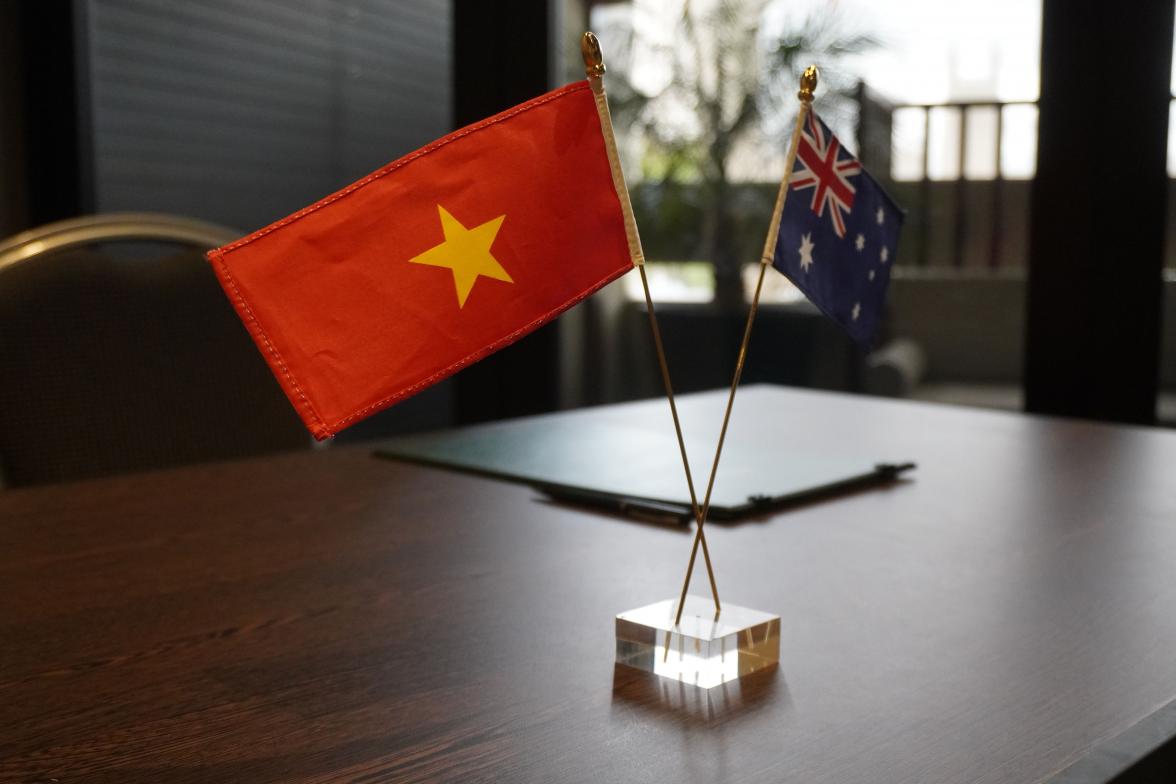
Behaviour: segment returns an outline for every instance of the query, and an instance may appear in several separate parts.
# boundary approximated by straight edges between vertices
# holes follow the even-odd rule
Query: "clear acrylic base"
[[[716,619],[713,602],[709,599],[688,595],[679,626],[673,626],[678,599],[669,599],[619,614],[616,618],[616,662],[621,664],[707,689],[776,665],[779,659],[780,618],[776,615],[733,605],[723,605],[720,616]]]

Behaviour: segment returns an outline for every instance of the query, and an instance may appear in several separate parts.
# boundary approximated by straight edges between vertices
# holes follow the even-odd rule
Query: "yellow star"
[[[448,268],[452,270],[459,306],[463,307],[478,277],[484,276],[513,284],[512,278],[490,253],[490,248],[505,217],[501,215],[469,230],[439,204],[438,209],[445,239],[442,243],[410,259],[410,263],[415,263]]]

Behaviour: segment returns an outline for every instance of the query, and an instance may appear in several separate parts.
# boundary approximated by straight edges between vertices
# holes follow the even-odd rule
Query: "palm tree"
[[[785,125],[784,116],[795,113],[794,95],[800,70],[811,61],[828,62],[877,44],[869,35],[844,33],[844,23],[837,11],[824,13],[766,43],[760,36],[760,24],[772,0],[683,0],[673,44],[656,51],[668,61],[672,77],[657,94],[643,95],[623,71],[630,58],[622,58],[619,77],[609,81],[619,99],[618,119],[636,125],[646,141],[647,157],[655,160],[661,194],[673,194],[675,187],[692,186],[701,218],[698,230],[698,252],[714,264],[716,303],[723,308],[738,308],[744,301],[741,273],[742,263],[736,239],[737,214],[730,168],[736,151],[756,133],[770,133]],[[832,92],[845,91],[851,86],[834,84]],[[644,46],[637,34],[629,46]],[[774,179],[776,172],[763,179]]]

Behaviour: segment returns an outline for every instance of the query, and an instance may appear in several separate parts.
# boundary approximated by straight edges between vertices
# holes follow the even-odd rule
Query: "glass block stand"
[[[709,599],[691,595],[687,597],[679,626],[673,626],[678,600],[669,599],[619,614],[616,618],[616,662],[706,689],[776,665],[779,659],[780,616],[724,603],[719,618],[715,618],[714,603]]]

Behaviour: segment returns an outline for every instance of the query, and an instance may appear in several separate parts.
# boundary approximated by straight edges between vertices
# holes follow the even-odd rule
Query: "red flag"
[[[594,97],[585,81],[552,92],[453,133],[386,166],[325,199],[208,255],[219,279],[292,403],[315,438],[324,438],[439,381],[520,338],[631,268],[633,259]]]

